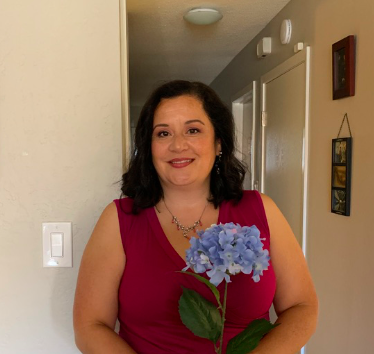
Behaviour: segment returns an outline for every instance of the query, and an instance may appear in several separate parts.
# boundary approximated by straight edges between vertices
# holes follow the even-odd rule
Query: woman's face
[[[220,149],[220,143],[215,141],[214,128],[202,105],[201,101],[192,96],[183,95],[178,97],[162,100],[156,110],[154,115],[152,141],[152,157],[154,166],[158,174],[162,187],[181,186],[200,187],[206,185],[209,189],[210,174],[216,157],[219,153]]]

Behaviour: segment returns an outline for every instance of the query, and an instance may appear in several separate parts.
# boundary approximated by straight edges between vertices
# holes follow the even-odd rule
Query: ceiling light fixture
[[[222,19],[223,15],[217,10],[209,8],[194,8],[189,11],[184,15],[184,19],[189,22],[193,24],[200,25],[207,25],[212,24]]]

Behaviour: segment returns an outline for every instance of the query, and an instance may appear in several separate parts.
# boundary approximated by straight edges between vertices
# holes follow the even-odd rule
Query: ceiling
[[[129,49],[130,106],[141,106],[149,94],[160,82],[175,79],[195,80],[210,84],[214,79],[230,62],[270,21],[290,0],[215,0],[208,2],[193,0],[127,0]],[[183,19],[183,15],[189,10],[196,7],[209,7],[219,10],[223,15],[223,19],[214,24],[207,26],[201,26],[189,24]]]

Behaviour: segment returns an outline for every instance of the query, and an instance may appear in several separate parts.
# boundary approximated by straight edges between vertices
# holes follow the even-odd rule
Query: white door
[[[287,219],[299,243],[305,252],[306,206],[307,176],[306,172],[307,150],[306,132],[308,124],[309,92],[308,88],[309,84],[309,48],[297,54],[267,74],[262,77],[262,100],[263,120],[262,163],[262,191],[273,199]]]
[[[261,78],[262,98],[262,149],[261,190],[273,199],[287,219],[305,255],[306,251],[306,212],[307,190],[308,146],[309,90],[309,65],[310,51],[307,49],[297,54]],[[276,315],[272,306],[270,316],[272,321],[276,321]],[[305,347],[299,352],[303,354]]]

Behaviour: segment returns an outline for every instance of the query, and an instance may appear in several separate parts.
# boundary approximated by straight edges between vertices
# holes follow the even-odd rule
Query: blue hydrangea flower
[[[242,272],[245,274],[252,274],[252,279],[257,283],[263,274],[263,271],[268,269],[270,259],[268,250],[264,250],[262,240],[258,228],[254,225],[250,227],[246,226],[242,227],[238,224],[230,223],[214,225],[204,231],[198,231],[199,238],[190,238],[191,247],[186,252],[186,267],[182,270],[192,269],[197,273],[206,273],[210,279],[211,283],[217,286],[225,279],[226,282],[231,282],[230,275],[234,275]]]

